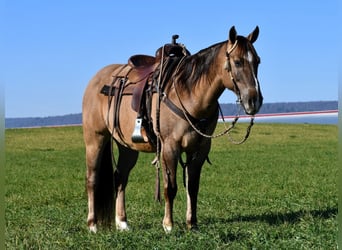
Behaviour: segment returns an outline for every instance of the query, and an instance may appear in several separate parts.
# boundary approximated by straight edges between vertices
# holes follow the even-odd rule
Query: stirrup
[[[145,140],[141,133],[142,123],[142,118],[136,118],[135,125],[135,127],[131,138],[133,142],[137,143],[141,143],[145,142]]]

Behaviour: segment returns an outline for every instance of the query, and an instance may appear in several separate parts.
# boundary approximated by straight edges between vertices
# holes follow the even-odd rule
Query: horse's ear
[[[232,44],[234,44],[237,38],[237,33],[235,29],[235,26],[232,26],[229,32],[229,39]]]
[[[259,28],[257,25],[253,32],[248,35],[248,37],[247,37],[250,42],[253,43],[257,40],[259,33]]]

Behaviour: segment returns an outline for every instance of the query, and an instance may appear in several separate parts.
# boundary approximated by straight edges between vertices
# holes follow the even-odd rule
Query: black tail
[[[95,184],[95,188],[94,201],[96,221],[103,226],[110,227],[111,223],[113,219],[115,204],[114,188],[113,165],[111,147],[111,140],[108,140],[103,150],[102,155],[99,166],[96,171]]]

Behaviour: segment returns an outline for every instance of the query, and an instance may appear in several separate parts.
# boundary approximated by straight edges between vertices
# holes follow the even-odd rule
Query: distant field
[[[239,146],[231,145],[225,136],[214,140],[210,158],[213,164],[203,166],[198,206],[199,232],[187,232],[185,228],[185,212],[186,202],[185,191],[182,187],[182,171],[178,171],[179,191],[176,198],[174,212],[176,225],[170,236],[164,233],[161,224],[164,208],[153,200],[154,191],[155,169],[149,164],[154,157],[150,154],[142,154],[130,177],[127,193],[127,204],[128,218],[131,228],[130,232],[121,233],[114,230],[101,230],[95,235],[89,233],[86,225],[87,205],[85,189],[85,171],[84,146],[81,127],[44,128],[36,129],[13,129],[5,131],[6,171],[6,213],[5,244],[7,249],[253,249],[336,249],[338,199],[336,186],[338,169],[337,165],[338,127],[333,125],[299,125],[257,124],[253,127],[250,139],[244,144]],[[242,137],[241,131],[248,124],[238,124],[241,129],[232,135],[237,138]],[[222,131],[222,124],[219,124],[218,131]]]

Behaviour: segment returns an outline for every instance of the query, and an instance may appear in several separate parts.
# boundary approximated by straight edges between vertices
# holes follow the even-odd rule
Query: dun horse
[[[215,44],[191,56],[182,44],[175,43],[178,36],[174,36],[172,44],[167,44],[158,50],[155,57],[140,55],[132,56],[127,64],[115,64],[104,67],[90,81],[85,92],[83,102],[83,130],[86,149],[86,185],[88,197],[88,214],[87,221],[90,231],[96,232],[98,224],[108,226],[114,218],[118,230],[128,230],[127,217],[125,207],[125,191],[130,171],[137,162],[139,151],[150,152],[157,152],[156,163],[158,167],[161,162],[165,208],[162,224],[165,231],[170,232],[173,226],[173,205],[177,191],[176,172],[178,163],[181,162],[184,169],[184,179],[187,196],[186,223],[189,229],[197,228],[197,200],[202,166],[207,159],[211,146],[211,136],[215,129],[219,114],[218,99],[225,89],[233,90],[248,116],[256,114],[262,105],[263,99],[257,77],[258,67],[260,60],[253,45],[259,34],[258,27],[246,37],[237,35],[233,26],[229,32],[229,40]],[[116,143],[119,152],[117,163],[112,154],[112,140]],[[186,161],[180,160],[183,152],[186,156]]]

